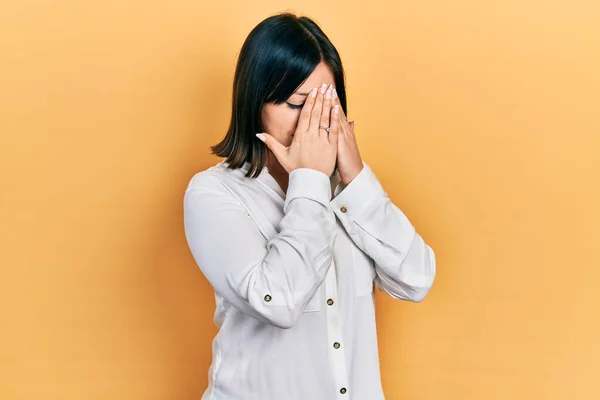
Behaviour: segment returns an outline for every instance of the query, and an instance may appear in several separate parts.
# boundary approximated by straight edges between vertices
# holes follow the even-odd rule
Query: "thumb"
[[[269,134],[264,132],[262,133],[256,133],[257,138],[264,142],[268,148],[272,151],[282,166],[286,164],[285,162],[287,158],[287,152],[288,148],[282,144]]]

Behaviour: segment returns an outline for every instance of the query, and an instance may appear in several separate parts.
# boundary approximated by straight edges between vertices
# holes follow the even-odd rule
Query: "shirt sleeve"
[[[195,261],[216,292],[240,311],[263,322],[283,328],[291,328],[297,321],[324,279],[331,265],[333,244],[336,236],[335,216],[329,205],[331,198],[331,187],[328,175],[314,169],[300,168],[290,172],[287,194],[284,205],[284,216],[281,221],[278,234],[268,240],[261,234],[244,205],[222,185],[196,185],[186,190],[184,198],[184,222],[186,239]]]
[[[333,210],[356,245],[374,260],[376,274],[374,279],[376,287],[394,298],[416,302],[422,301],[428,293],[433,283],[436,271],[435,255],[431,247],[425,243],[403,212],[393,203],[368,165],[363,160],[363,170],[346,186],[340,183],[335,189],[334,197],[330,203]]]

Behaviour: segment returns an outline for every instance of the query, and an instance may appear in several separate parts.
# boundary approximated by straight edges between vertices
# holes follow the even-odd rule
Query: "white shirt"
[[[213,357],[209,372],[209,384],[201,400],[384,400],[380,377],[373,286],[397,299],[419,302],[425,297],[433,283],[436,267],[434,252],[423,240],[400,209],[390,200],[375,175],[365,162],[359,175],[345,187],[339,180],[339,173],[331,177],[314,169],[300,168],[290,172],[287,194],[283,191],[265,166],[257,179],[247,178],[248,162],[240,169],[230,170],[224,160],[191,178],[184,197],[185,234],[195,261],[214,289],[216,301],[215,324],[220,328],[212,344]]]

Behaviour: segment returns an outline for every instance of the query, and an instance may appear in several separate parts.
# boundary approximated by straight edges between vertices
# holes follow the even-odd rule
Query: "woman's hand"
[[[335,167],[338,145],[338,132],[340,124],[340,105],[334,106],[331,84],[328,89],[324,83],[319,92],[316,87],[309,94],[301,111],[294,137],[289,147],[284,146],[268,133],[257,134],[258,138],[264,141],[282,166],[289,173],[296,168],[309,168],[317,170],[331,176]],[[325,130],[320,127],[329,127],[329,133]]]
[[[348,185],[361,171],[363,169],[363,165],[354,133],[354,121],[349,123],[340,104],[338,97],[334,89],[333,95],[334,105],[337,105],[339,109],[340,119],[340,128],[338,142],[337,165],[341,180],[344,185]]]

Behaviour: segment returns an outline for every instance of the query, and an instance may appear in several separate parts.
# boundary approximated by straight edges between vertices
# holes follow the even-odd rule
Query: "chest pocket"
[[[352,246],[353,264],[353,271],[355,294],[357,297],[367,295],[372,293],[374,289],[374,279],[376,275],[375,271],[374,262],[371,258],[358,247],[355,245]]]
[[[250,193],[240,184],[230,176],[224,173],[218,173],[218,176],[227,188],[244,206],[247,213],[253,221],[265,239],[269,240],[273,237],[278,234],[277,230],[262,211],[258,211],[262,209],[255,201]],[[304,310],[304,312],[313,312],[320,311],[321,307],[321,299],[324,298],[324,280]]]

